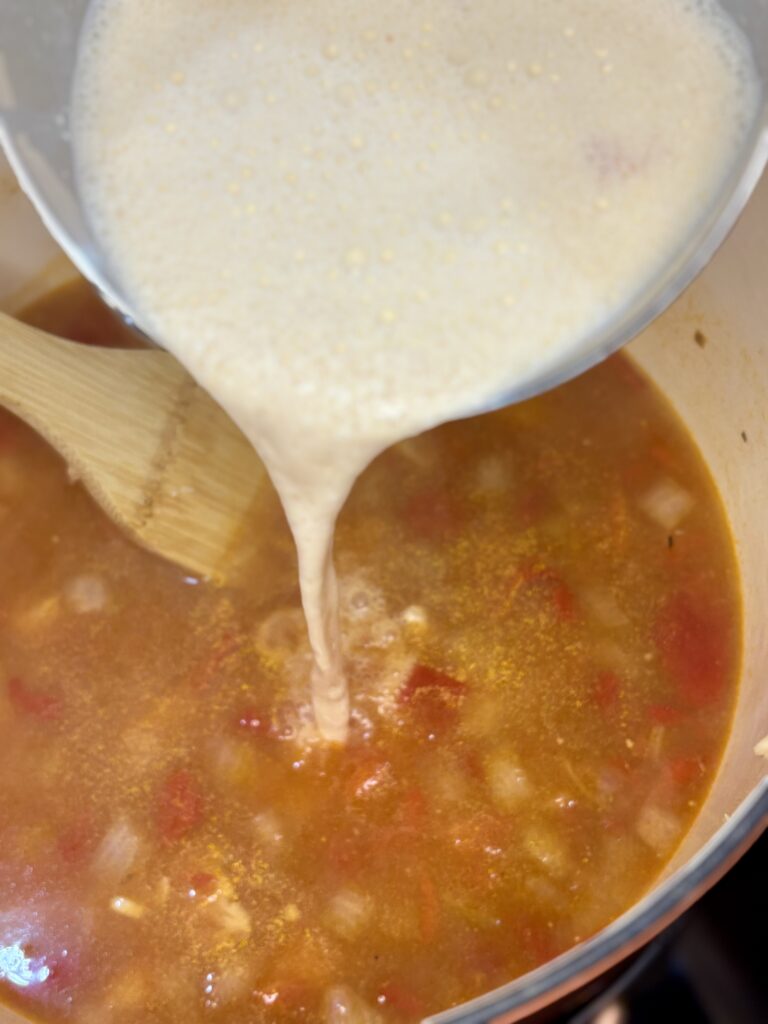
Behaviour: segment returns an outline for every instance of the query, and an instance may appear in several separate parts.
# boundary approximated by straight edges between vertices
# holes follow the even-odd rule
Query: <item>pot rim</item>
[[[710,839],[676,872],[594,936],[518,979],[452,1009],[424,1018],[423,1024],[512,1024],[570,994],[645,945],[692,905],[728,871],[768,826],[768,776],[765,776]]]

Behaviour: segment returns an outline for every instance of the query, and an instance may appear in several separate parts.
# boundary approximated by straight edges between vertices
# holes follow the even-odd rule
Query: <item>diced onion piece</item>
[[[229,737],[221,737],[217,736],[208,743],[208,752],[212,770],[216,780],[228,786],[243,772],[243,761],[250,756],[250,750],[242,744]]]
[[[382,1017],[378,1012],[363,1000],[347,986],[335,986],[326,992],[324,1002],[324,1018],[325,1024],[380,1024]]]
[[[373,909],[371,900],[365,895],[353,889],[342,889],[332,897],[328,906],[327,916],[329,927],[337,934],[343,938],[352,939],[361,933],[371,918]]]
[[[128,821],[121,819],[113,824],[103,838],[96,850],[92,863],[93,870],[101,879],[117,882],[123,879],[131,869],[135,861],[140,845],[140,839]]]
[[[122,749],[119,756],[129,763],[136,770],[146,771],[154,765],[163,754],[163,735],[154,722],[150,721],[136,723],[126,728],[121,737]]]
[[[669,478],[661,478],[640,500],[640,506],[647,516],[667,531],[675,529],[692,510],[694,503],[692,495],[673,480]]]
[[[631,679],[636,672],[637,668],[636,662],[626,646],[616,642],[613,638],[607,636],[600,640],[596,640],[592,648],[595,660],[606,668],[616,672],[625,679]]]
[[[660,856],[666,856],[679,838],[681,830],[680,821],[675,815],[652,802],[648,802],[643,806],[638,817],[635,828],[637,835]]]
[[[498,727],[500,714],[498,701],[489,696],[472,695],[472,700],[468,700],[463,722],[463,730],[474,738],[485,739],[493,737]]]
[[[540,827],[530,829],[525,836],[523,844],[527,853],[534,859],[554,878],[563,878],[569,870],[568,854],[554,833],[548,829]]]
[[[90,574],[82,574],[69,581],[64,589],[64,599],[70,609],[80,614],[87,614],[102,611],[106,606],[108,594],[106,585],[101,577]]]
[[[768,736],[766,736],[755,745],[754,749],[754,753],[758,756],[768,759]]]
[[[430,763],[425,766],[423,777],[423,784],[428,794],[429,799],[437,806],[444,805],[464,805],[470,797],[470,790],[467,775],[463,768],[449,752],[442,750],[440,758],[432,758]]]
[[[605,766],[601,771],[598,777],[597,784],[597,788],[600,794],[608,794],[612,796],[620,791],[622,787],[623,777],[621,771],[615,767]]]
[[[509,467],[506,461],[498,455],[490,455],[481,459],[475,471],[475,485],[480,494],[491,494],[504,491],[509,487],[511,476]]]
[[[581,602],[600,625],[610,629],[622,627],[629,623],[629,618],[623,611],[611,591],[604,587],[592,587],[584,591],[581,595]]]
[[[401,617],[404,624],[413,628],[424,629],[427,625],[427,615],[425,610],[422,606],[416,605],[410,605],[402,612]]]
[[[281,916],[283,920],[289,923],[294,923],[300,920],[302,915],[300,909],[296,903],[289,903],[282,909]]]
[[[562,905],[562,888],[550,878],[534,872],[526,873],[524,880],[524,887],[538,904],[547,904],[554,909]]]
[[[398,638],[398,630],[396,622],[392,619],[387,617],[381,617],[372,622],[366,631],[363,635],[365,646],[380,648],[389,648]]]
[[[228,1006],[247,998],[248,994],[253,991],[254,977],[254,971],[253,964],[245,956],[241,961],[228,964],[217,971],[208,973],[205,977],[205,986],[206,992],[209,996],[209,1004],[211,1008]]]
[[[225,896],[220,896],[210,903],[211,914],[216,925],[223,930],[231,934],[245,936],[251,933],[252,928],[250,915],[238,901],[229,899]]]
[[[136,920],[142,918],[146,912],[146,908],[142,905],[128,898],[117,896],[110,901],[110,908],[117,913],[123,916]]]
[[[529,796],[530,788],[527,776],[525,772],[514,759],[504,751],[492,753],[487,765],[486,772],[487,783],[494,803],[503,811],[508,812],[517,808],[521,802]]]
[[[142,1011],[146,1006],[151,988],[150,982],[143,970],[137,967],[128,967],[109,985],[107,1004],[100,1009],[100,1013],[96,1016],[95,1021],[103,1022],[109,1020],[114,1011]]]
[[[265,845],[274,847],[280,845],[284,838],[283,827],[280,820],[274,811],[270,810],[266,810],[254,816],[252,820],[254,831],[256,835]]]
[[[648,757],[655,760],[659,759],[663,748],[666,731],[666,726],[657,724],[652,727],[648,740],[647,749]]]
[[[61,599],[57,593],[31,602],[13,616],[13,626],[20,632],[26,633],[41,630],[52,626],[60,614],[61,608]]]

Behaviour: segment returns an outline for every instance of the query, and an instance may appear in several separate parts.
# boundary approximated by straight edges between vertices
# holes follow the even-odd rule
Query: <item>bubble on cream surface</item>
[[[344,738],[349,699],[342,669],[331,553],[335,518],[357,474],[383,447],[447,419],[476,410],[579,346],[665,263],[713,196],[756,108],[757,96],[745,41],[713,2],[676,0],[451,0],[320,0],[279,3],[274,0],[96,0],[85,24],[73,104],[79,185],[94,227],[141,325],[177,356],[226,408],[258,449],[281,496],[298,547],[302,593],[315,658],[314,704],[323,735]]]

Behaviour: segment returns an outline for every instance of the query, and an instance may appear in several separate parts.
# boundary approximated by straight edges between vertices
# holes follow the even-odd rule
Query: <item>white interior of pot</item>
[[[718,485],[735,538],[743,585],[745,625],[743,675],[736,717],[723,762],[707,802],[657,886],[642,903],[594,939],[498,993],[436,1018],[442,1021],[516,1020],[599,972],[683,910],[723,868],[752,834],[768,806],[767,763],[752,752],[756,742],[768,734],[768,622],[763,611],[768,605],[768,394],[768,179],[766,175],[733,234],[701,277],[658,322],[631,344],[631,353],[672,401],[698,443]],[[21,301],[70,273],[5,167],[0,163],[0,305],[13,311]],[[18,1016],[0,1009],[0,1022],[19,1021]],[[697,330],[708,340],[703,349],[693,339]]]
[[[763,179],[736,229],[710,266],[667,313],[631,345],[631,353],[671,399],[698,444],[718,486],[734,536],[742,580],[744,607],[744,650],[741,688],[732,733],[717,777],[706,804],[666,872],[674,872],[719,829],[753,787],[765,778],[768,762],[754,755],[753,746],[768,733],[768,546],[768,176]],[[703,349],[694,342],[694,331],[701,331],[708,342]]]

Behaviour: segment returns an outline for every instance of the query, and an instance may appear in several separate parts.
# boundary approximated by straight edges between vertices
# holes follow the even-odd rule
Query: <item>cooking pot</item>
[[[665,314],[628,346],[632,356],[667,395],[697,441],[718,486],[736,544],[744,604],[744,646],[741,686],[733,726],[720,769],[704,806],[668,867],[644,898],[594,937],[518,980],[461,1006],[429,1018],[430,1024],[521,1021],[558,1001],[628,956],[682,913],[735,862],[768,822],[768,762],[754,753],[755,744],[768,734],[768,515],[768,174],[762,180],[736,228],[704,272]],[[4,163],[0,163],[0,306],[12,312],[75,273],[56,248]],[[19,1024],[22,1017],[0,1008],[0,1024]]]

